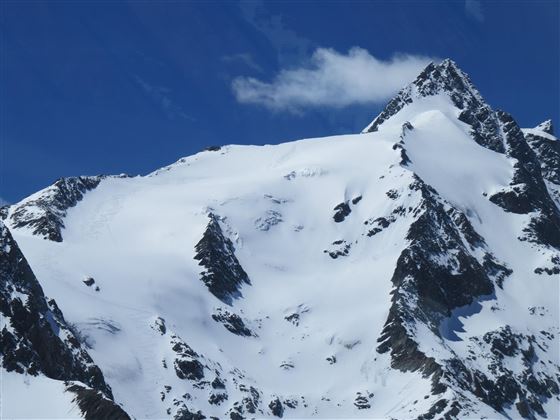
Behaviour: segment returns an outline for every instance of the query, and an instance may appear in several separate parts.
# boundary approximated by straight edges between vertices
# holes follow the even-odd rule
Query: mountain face
[[[420,418],[560,418],[559,312],[560,280],[560,147],[550,121],[522,130],[508,113],[493,110],[454,62],[447,60],[429,66],[394,98],[361,134],[298,141],[274,146],[226,146],[204,151],[143,177],[84,177],[64,179],[15,205],[2,208],[1,283],[3,389],[14,416],[37,416],[22,400],[40,394],[42,401],[51,401],[53,417],[77,403],[77,413],[85,416],[192,419],[273,417]]]
[[[42,376],[49,379],[43,381],[42,387],[62,389],[74,395],[73,400],[79,407],[78,413],[87,418],[97,418],[102,413],[117,418],[130,418],[114,401],[110,386],[106,383],[100,368],[94,364],[86,349],[79,341],[79,332],[73,330],[72,325],[67,323],[55,300],[46,298],[40,285],[17,244],[4,224],[0,221],[0,274],[2,281],[0,285],[0,310],[2,317],[0,336],[3,375],[6,375],[6,383],[2,383],[3,400],[9,409],[2,412],[8,415],[22,415],[26,411],[18,412],[18,407],[11,408],[30,398],[35,401],[42,399],[32,378]],[[37,395],[20,395],[13,389],[8,389],[17,376],[28,377],[33,383]],[[42,401],[36,405],[42,408],[42,404],[56,406],[58,402]],[[16,376],[7,375],[11,372],[21,374]]]

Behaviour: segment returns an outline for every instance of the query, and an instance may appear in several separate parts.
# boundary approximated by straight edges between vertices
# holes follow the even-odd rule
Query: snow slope
[[[76,418],[81,415],[80,411],[74,405],[72,401],[73,395],[65,392],[64,382],[52,380],[43,376],[25,376],[12,372],[1,371],[0,375],[1,395],[1,406],[0,417],[4,419],[19,418],[43,418],[47,412],[50,418]]]
[[[534,217],[545,215],[555,224],[558,208],[522,213],[510,211],[490,199],[511,188],[519,160],[508,153],[508,138],[499,130],[504,147],[474,139],[473,130],[482,130],[462,120],[463,110],[447,88],[456,89],[457,83],[438,79],[440,88],[408,97],[394,114],[387,111],[373,132],[299,141],[271,146],[228,146],[190,156],[146,176],[99,178],[96,186],[58,213],[61,242],[45,239],[27,225],[17,224],[17,211],[29,220],[43,220],[41,193],[4,210],[4,219],[48,297],[55,297],[66,318],[80,333],[80,339],[126,413],[137,418],[269,417],[430,418],[442,416],[483,417],[559,417],[559,278],[560,254],[553,241],[520,240]],[[248,275],[218,294],[208,285],[220,279],[240,277],[243,270]],[[448,275],[437,288],[421,278],[427,272]],[[10,412],[17,414],[17,394],[9,394]],[[471,86],[462,98],[483,99]],[[54,406],[52,416],[76,415]],[[448,71],[455,64],[446,61],[436,69]],[[546,180],[549,190],[557,185]],[[487,389],[497,389],[495,398]],[[18,374],[8,373],[11,382]],[[557,141],[551,133],[545,139]]]

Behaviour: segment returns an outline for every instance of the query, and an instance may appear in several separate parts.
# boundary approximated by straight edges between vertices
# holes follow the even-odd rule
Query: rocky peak
[[[526,141],[533,151],[538,159],[542,173],[544,179],[556,185],[560,185],[560,142],[555,138],[551,120],[547,120],[532,129],[524,129],[523,133]],[[556,188],[553,188],[553,195],[560,198],[560,194]]]
[[[470,80],[469,76],[458,67],[455,62],[449,59],[445,59],[439,64],[430,63],[418,76],[414,81],[402,89],[388,104],[384,110],[363,132],[371,132],[376,131],[381,124],[399,111],[406,105],[412,103],[415,99],[425,97],[437,95],[441,93],[445,93],[449,95],[453,102],[459,109],[472,108],[476,108],[486,106],[482,97]]]
[[[505,149],[498,119],[495,113],[482,97],[471,81],[468,75],[459,68],[455,62],[449,59],[445,59],[439,64],[430,63],[419,75],[415,80],[404,88],[389,102],[385,108],[362,132],[376,132],[382,124],[400,111],[406,106],[421,98],[445,94],[450,98],[455,107],[460,110],[458,119],[472,127],[471,135],[476,142],[484,147],[503,154]]]
[[[545,121],[544,121],[533,128],[536,130],[542,131],[548,134],[553,135],[554,135],[554,130],[553,126],[552,121],[553,120],[549,119]]]
[[[461,109],[468,107],[481,106],[485,105],[483,98],[471,82],[469,76],[459,68],[455,62],[447,58],[438,65],[429,64],[413,83],[420,97],[435,95],[441,93],[448,93],[456,106]]]

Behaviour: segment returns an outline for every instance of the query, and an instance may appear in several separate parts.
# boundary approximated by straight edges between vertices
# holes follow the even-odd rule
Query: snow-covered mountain
[[[559,298],[560,294],[560,144],[549,120],[532,129],[520,129],[510,114],[490,108],[468,78],[451,60],[431,65],[397,95],[361,134],[302,140],[273,146],[227,146],[206,150],[142,177],[113,176],[66,178],[16,204],[0,209],[2,224],[0,239],[2,388],[2,413],[8,417],[52,417],[173,418],[177,419],[278,417],[321,418],[560,418]]]

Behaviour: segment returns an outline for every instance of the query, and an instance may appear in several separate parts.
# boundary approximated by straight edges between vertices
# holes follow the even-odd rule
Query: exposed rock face
[[[108,419],[117,420],[129,420],[130,416],[118,405],[113,401],[105,396],[102,392],[84,386],[79,384],[72,384],[70,383],[66,390],[71,393],[75,394],[73,401],[78,407],[86,420]]]
[[[551,369],[558,370],[558,366],[553,363],[550,367],[538,362],[540,351],[548,348],[547,341],[551,339],[548,333],[544,332],[538,338],[514,332],[507,326],[480,336],[471,337],[468,346],[470,356],[464,359],[454,356],[448,359],[441,366],[440,383],[447,384],[440,388],[450,387],[455,395],[452,400],[439,401],[433,405],[429,413],[441,413],[445,408],[450,408],[454,415],[463,414],[470,404],[468,392],[483,401],[499,413],[504,413],[506,409],[514,406],[521,417],[530,419],[545,415],[542,404],[549,399],[556,399],[559,393],[558,378],[550,374]]]
[[[530,418],[543,413],[542,402],[558,395],[560,378],[550,375],[536,363],[535,347],[545,348],[548,335],[544,334],[539,345],[534,336],[529,337],[514,333],[508,327],[472,340],[472,360],[461,360],[451,349],[444,345],[452,356],[443,363],[420,349],[416,333],[431,331],[442,343],[453,338],[453,332],[444,328],[446,320],[453,316],[453,310],[492,296],[496,286],[500,287],[512,272],[502,264],[488,251],[484,240],[474,229],[464,214],[443,201],[433,189],[417,178],[409,189],[420,196],[419,204],[410,210],[416,217],[409,230],[407,237],[409,245],[399,257],[392,281],[395,286],[389,316],[379,341],[378,353],[391,352],[392,367],[405,371],[419,371],[432,378],[432,392],[437,395],[450,390],[456,395],[451,399],[439,399],[424,418],[440,415],[455,416],[462,411],[462,406],[469,400],[463,393],[468,390],[499,412],[517,402],[522,416]],[[514,376],[507,370],[511,363],[524,365],[524,370]],[[479,367],[489,365],[492,375],[485,374]],[[535,384],[527,389],[528,382]],[[507,360],[518,357],[519,361]]]
[[[96,188],[104,177],[100,176],[94,176],[90,177],[78,177],[62,178],[58,180],[51,186],[39,192],[22,203],[13,209],[9,217],[12,228],[21,228],[26,227],[32,230],[33,234],[40,236],[46,239],[58,242],[62,242],[62,230],[64,226],[63,220],[68,209],[74,206],[83,199],[85,193]]]
[[[347,216],[351,214],[351,209],[348,203],[347,202],[343,202],[334,207],[334,211],[333,220],[337,223],[343,222]]]
[[[331,258],[336,259],[339,257],[343,257],[348,256],[352,245],[348,243],[344,240],[338,240],[333,242],[328,250],[324,250],[323,252],[328,254]]]
[[[556,206],[549,193],[541,171],[541,164],[535,153],[528,145],[523,134],[511,116],[499,110],[497,113],[504,137],[504,143],[506,147],[506,155],[516,159],[512,181],[508,187],[490,197],[491,201],[499,205],[507,211],[520,214],[535,213],[525,228],[521,239],[550,246],[560,251],[560,209]]]
[[[509,270],[498,262],[485,248],[484,240],[476,233],[466,217],[441,199],[434,190],[417,177],[410,187],[411,194],[419,195],[418,205],[408,210],[417,217],[408,230],[407,239],[410,245],[403,250],[398,260],[392,281],[395,286],[392,299],[393,303],[384,329],[379,341],[378,351],[382,353],[391,351],[394,367],[404,370],[422,370],[429,375],[439,368],[419,351],[410,332],[415,329],[412,324],[421,323],[438,336],[440,324],[443,319],[452,315],[452,309],[471,304],[478,298],[493,294],[494,290],[494,279],[498,278],[502,280],[509,274]],[[485,256],[480,260],[475,256],[481,253]]]
[[[557,185],[560,185],[560,140],[550,137],[553,136],[552,126],[550,125],[547,130],[541,130],[545,133],[550,135],[548,136],[544,136],[536,131],[527,131],[525,134],[525,139],[537,157],[541,168],[543,178]]]
[[[11,205],[5,205],[0,207],[0,220],[4,220],[8,217],[10,206]]]
[[[226,329],[236,335],[249,337],[255,335],[245,324],[242,318],[238,315],[221,308],[218,308],[212,316],[215,321],[223,324]]]
[[[352,210],[351,205],[353,206],[357,205],[361,201],[363,197],[360,195],[339,204],[335,206],[333,210],[334,212],[333,216],[333,220],[337,223],[341,223],[351,214]]]
[[[40,285],[16,242],[4,224],[0,221],[0,310],[3,320],[0,335],[0,353],[2,357],[2,368],[9,372],[13,371],[30,375],[44,375],[55,380],[68,381],[79,381],[91,388],[86,388],[80,385],[70,385],[68,391],[75,393],[77,404],[87,418],[95,418],[104,413],[112,413],[117,418],[128,418],[125,412],[112,401],[112,392],[101,371],[94,363],[69,326],[55,301],[46,298]]]
[[[171,341],[172,349],[176,354],[174,361],[174,368],[177,375],[180,379],[195,380],[200,380],[204,378],[204,367],[200,360],[200,356],[187,344],[175,335],[171,335]]]
[[[398,219],[396,215],[400,212],[400,208],[398,208],[393,211],[391,215],[387,217],[372,218],[364,222],[364,225],[369,226],[367,234],[368,237],[372,237],[381,232],[388,227]]]
[[[283,417],[284,409],[282,403],[279,398],[275,399],[269,403],[269,407],[271,411],[272,414],[277,417]]]
[[[559,395],[560,391],[557,381],[552,373],[552,369],[558,371],[558,365],[547,367],[539,366],[536,348],[546,346],[550,338],[544,335],[540,337],[530,336],[515,332],[508,326],[484,334],[481,338],[472,337],[472,359],[465,361],[466,366],[475,359],[482,366],[487,366],[489,373],[485,374],[481,370],[471,367],[472,381],[469,385],[474,393],[498,411],[502,411],[506,406],[518,400],[518,412],[524,417],[533,417],[537,414],[541,416],[545,414],[541,402]],[[512,361],[521,368],[515,373],[511,371]],[[482,361],[480,355],[481,348],[487,360]]]
[[[231,304],[233,299],[241,296],[240,288],[244,284],[250,284],[249,278],[237,259],[235,255],[235,249],[230,239],[225,236],[215,215],[211,213],[209,216],[210,220],[204,233],[202,238],[195,247],[197,253],[195,258],[204,269],[201,275],[201,279],[206,285],[212,294],[225,303]]]
[[[362,410],[366,410],[370,408],[371,408],[369,398],[373,397],[373,394],[358,392],[354,401],[354,405],[359,409]]]

